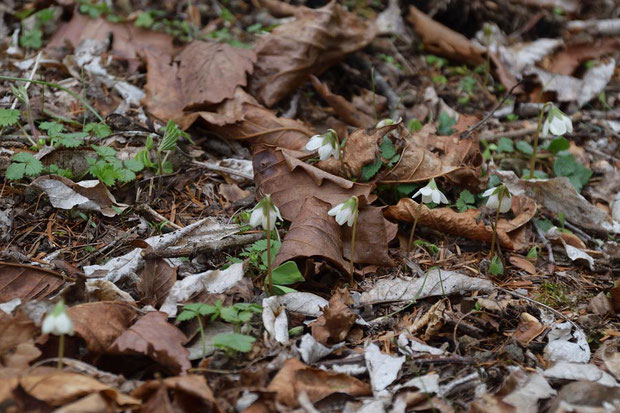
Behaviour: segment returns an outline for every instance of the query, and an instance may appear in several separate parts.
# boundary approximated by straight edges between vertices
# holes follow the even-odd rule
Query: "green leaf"
[[[365,165],[362,169],[362,171],[361,180],[365,182],[368,181],[377,174],[383,164],[381,160],[382,159],[376,158],[374,163],[372,164]]]
[[[273,285],[273,291],[275,295],[283,295],[294,292],[298,292],[298,290],[286,286],[278,285]]]
[[[449,116],[449,114],[445,112],[441,112],[438,119],[437,135],[451,135],[456,131],[452,127],[457,124],[456,119]]]
[[[116,177],[121,183],[125,183],[130,182],[136,179],[136,177],[135,173],[128,169],[122,168],[118,169],[116,169]]]
[[[154,167],[154,163],[150,160],[147,149],[143,149],[136,154],[135,159],[146,167],[150,168]]]
[[[256,340],[255,338],[250,336],[236,333],[225,333],[214,336],[213,341],[214,345],[219,348],[236,350],[242,352],[248,352],[252,350],[252,345]]]
[[[177,316],[177,321],[185,321],[190,320],[194,318],[198,315],[195,311],[185,310],[184,310],[179,314]]]
[[[533,246],[528,252],[526,256],[529,259],[537,259],[538,257],[538,248],[537,246]]]
[[[516,142],[516,149],[526,155],[531,156],[533,153],[533,147],[527,142],[523,140],[521,140]]]
[[[589,180],[592,175],[592,171],[584,166],[576,160],[572,154],[565,154],[563,155],[558,155],[555,160],[554,165],[554,173],[558,176],[564,176],[568,177],[570,181],[579,193],[583,187]]]
[[[0,109],[0,127],[4,127],[16,124],[20,117],[20,111],[13,109]]]
[[[18,180],[23,178],[25,174],[26,164],[22,163],[14,162],[12,163],[11,163],[7,169],[5,174],[5,178],[9,180]]]
[[[43,164],[31,154],[26,152],[21,152],[13,156],[13,160],[21,163],[25,164],[24,174],[29,176],[33,176],[37,175],[41,173],[43,169]]]
[[[492,258],[490,265],[489,270],[491,274],[496,275],[500,275],[504,273],[504,269],[503,264],[500,258],[496,255]]]
[[[56,137],[60,135],[60,133],[64,130],[64,126],[61,124],[57,122],[50,122],[46,121],[39,124],[39,128],[43,130],[47,131],[48,136],[52,137]]]
[[[288,285],[296,283],[305,281],[298,268],[296,263],[292,261],[287,261],[276,268],[272,270],[272,276],[273,284],[280,285]],[[268,281],[266,278],[266,282]]]
[[[414,118],[410,120],[408,124],[408,128],[410,133],[421,130],[423,126],[421,122],[417,119]]]
[[[534,170],[534,179],[546,179],[548,178],[548,174],[542,171],[538,170]],[[529,179],[530,173],[529,174],[529,169],[523,169],[522,172],[521,178],[524,179]]]
[[[59,139],[58,144],[63,147],[68,148],[74,148],[78,147],[84,143],[83,139],[89,135],[84,132],[75,132],[73,133],[62,134],[58,137]]]
[[[32,30],[26,30],[20,35],[19,42],[22,47],[36,49],[40,48],[42,45],[42,40],[43,32],[37,28]]]
[[[546,149],[550,152],[557,154],[562,151],[567,150],[570,148],[570,143],[568,140],[563,137],[557,137],[551,141]]]
[[[380,146],[381,151],[381,155],[384,159],[389,160],[391,160],[396,154],[396,150],[394,145],[391,140],[387,137],[384,137]]]
[[[91,147],[95,152],[99,156],[104,158],[109,157],[115,157],[116,155],[116,151],[114,148],[107,146],[91,145]]]
[[[89,172],[101,181],[107,186],[113,186],[117,177],[117,172],[116,168],[112,165],[108,163],[103,160],[99,160],[89,167]]]
[[[144,169],[144,167],[143,163],[138,160],[134,159],[128,159],[124,161],[123,162],[124,166],[131,171],[136,172],[138,172]]]
[[[145,28],[151,28],[155,22],[154,18],[150,12],[141,12],[135,22],[135,26]]]
[[[500,153],[505,152],[509,153],[513,153],[514,151],[514,145],[512,140],[508,138],[504,137],[501,137],[498,142],[497,147],[497,152]]]
[[[107,136],[111,134],[112,132],[108,125],[104,123],[98,123],[93,122],[86,124],[84,128],[83,129],[84,132],[93,132],[98,138],[102,138]]]
[[[396,190],[399,195],[399,196],[404,197],[409,195],[410,194],[419,187],[419,185],[412,183],[406,183],[402,184],[398,184],[396,187]]]
[[[457,208],[460,212],[464,212],[475,207],[471,206],[473,205],[475,201],[474,195],[470,192],[467,190],[465,190],[460,193],[459,197],[456,202],[456,206]]]
[[[164,151],[168,151],[172,150],[176,148],[178,138],[182,132],[175,123],[173,120],[168,121],[164,135],[158,149],[160,152]]]

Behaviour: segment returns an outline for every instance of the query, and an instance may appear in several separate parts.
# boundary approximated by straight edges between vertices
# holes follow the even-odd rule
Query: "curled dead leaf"
[[[389,255],[388,247],[388,243],[397,236],[398,225],[385,219],[383,213],[383,208],[367,206],[359,210],[358,223],[356,234],[356,238],[354,262],[358,264],[363,264],[385,266],[394,266],[395,264]],[[342,231],[343,235],[343,254],[346,259],[350,258],[351,244],[352,228],[345,226]]]
[[[321,82],[316,76],[310,75],[311,82],[314,88],[329,105],[333,108],[340,119],[350,125],[361,128],[366,128],[374,126],[375,122],[374,118],[357,109],[355,105],[339,95],[332,93],[326,83]]]
[[[133,391],[131,396],[142,400],[142,408],[146,411],[159,411],[162,406],[183,405],[185,411],[205,411],[218,413],[222,411],[219,406],[204,376],[194,375],[187,375],[185,376],[170,377],[163,379],[149,380]]]
[[[261,38],[255,48],[258,57],[250,84],[250,90],[260,101],[271,107],[306,81],[309,74],[319,74],[348,54],[363,48],[374,38],[376,30],[372,22],[367,22],[347,11],[334,0],[318,10],[300,7],[295,10],[296,20],[279,26],[268,35]]]
[[[322,309],[323,313],[317,320],[310,324],[312,335],[317,342],[326,345],[331,345],[339,343],[344,340],[355,323],[358,315],[349,307],[353,305],[353,300],[347,290],[337,290],[330,299],[328,305]]]
[[[491,225],[486,225],[483,221],[478,219],[481,211],[473,209],[460,213],[448,208],[440,208],[430,209],[423,205],[419,209],[419,218],[418,223],[446,233],[471,239],[491,243],[493,231]],[[515,213],[515,218],[508,220],[501,218],[497,226],[497,239],[503,247],[514,250],[523,250],[529,246],[523,242],[517,231],[533,218],[536,212],[536,203],[531,198],[514,196],[512,209]],[[419,204],[408,198],[402,198],[396,206],[391,206],[386,209],[385,217],[401,221],[413,222]]]

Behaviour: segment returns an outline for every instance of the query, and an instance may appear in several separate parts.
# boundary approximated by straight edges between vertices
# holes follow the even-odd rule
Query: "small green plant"
[[[90,135],[86,132],[64,132],[64,126],[56,122],[42,122],[39,126],[39,128],[46,131],[50,139],[50,144],[55,147],[76,148],[84,144],[84,139]]]
[[[241,252],[239,256],[247,260],[248,270],[267,271],[267,241],[263,239],[255,242]],[[271,240],[271,252],[272,256],[276,256],[282,243],[277,240]],[[229,257],[228,260],[232,263],[244,262],[242,261],[244,260],[236,257]]]
[[[498,154],[505,153],[513,153],[515,149],[514,148],[514,144],[512,140],[506,137],[501,137],[498,141],[497,145],[497,149],[496,149]]]
[[[361,181],[366,182],[374,177],[385,164],[391,169],[399,160],[401,155],[396,153],[396,148],[388,136],[385,136],[380,146],[381,156],[376,158],[374,163],[366,165],[362,168]]]
[[[414,131],[418,131],[422,129],[423,125],[418,119],[414,118],[412,118],[408,123],[408,128],[410,133],[413,133]]]
[[[566,153],[557,154],[553,167],[556,176],[563,176],[567,177],[578,192],[580,192],[584,185],[587,184],[592,175],[592,171],[584,166],[576,160],[572,154],[566,152]]]
[[[272,272],[273,290],[275,295],[283,295],[292,292],[296,292],[297,290],[286,286],[293,284],[306,281],[300,272],[296,263],[292,261],[288,261],[275,268]],[[265,280],[265,284],[269,281]]]
[[[0,109],[0,127],[12,126],[18,123],[21,114],[19,110],[11,109]]]
[[[474,204],[475,202],[475,198],[473,194],[467,190],[463,190],[460,194],[456,202],[456,207],[459,212],[464,212],[470,209],[475,208]]]
[[[476,79],[469,75],[462,78],[459,83],[459,88],[462,95],[458,100],[459,103],[463,105],[467,104],[474,95],[477,83]]]
[[[564,284],[546,281],[543,281],[539,289],[535,295],[536,299],[546,305],[559,309],[567,306],[571,304],[571,300],[567,293],[567,289]]]
[[[403,70],[403,68],[401,64],[397,62],[396,63],[396,59],[393,56],[381,53],[377,56],[386,63],[393,65],[393,66],[399,70]]]
[[[86,158],[89,173],[101,181],[107,186],[113,186],[118,181],[122,183],[127,183],[137,178],[135,173],[142,170],[144,166],[141,162],[135,159],[128,159],[124,161],[120,161],[116,156],[116,152],[113,148],[106,146],[90,145],[98,156]]]
[[[170,120],[166,126],[164,134],[156,150],[156,163],[150,159],[149,153],[154,147],[152,136],[148,136],[145,144],[145,148],[136,154],[135,160],[139,161],[143,166],[154,169],[158,175],[170,174],[174,171],[171,163],[167,161],[168,157],[176,148],[179,137],[184,137],[189,139],[189,134],[183,131],[176,125],[174,121]]]
[[[444,85],[447,84],[447,78],[443,75],[434,75],[432,78],[433,83],[440,85]]]
[[[539,251],[539,247],[537,246],[533,246],[528,252],[526,256],[526,258],[531,259],[529,260],[534,260],[538,259],[539,254],[538,249]]]
[[[95,19],[110,12],[107,2],[103,1],[95,1],[79,0],[79,12],[83,14],[87,14],[91,18]]]
[[[251,336],[238,333],[222,333],[214,336],[214,343],[215,347],[225,350],[230,356],[234,356],[234,352],[241,352],[246,353],[251,351],[253,343],[257,340]]]
[[[504,267],[502,261],[498,255],[494,255],[490,262],[489,271],[491,274],[496,276],[498,275],[502,275],[504,272]]]
[[[43,164],[31,154],[26,152],[21,152],[13,155],[13,163],[7,168],[5,176],[7,180],[19,180],[27,176],[38,176],[43,170]]]
[[[34,15],[34,24],[28,29],[22,21],[22,32],[19,39],[20,46],[32,49],[38,49],[42,47],[43,43],[43,27],[53,19],[54,15],[54,8],[46,8],[36,12]]]
[[[452,118],[449,114],[445,112],[441,112],[438,118],[437,135],[451,135],[456,132],[453,126],[457,123],[455,118]]]
[[[437,68],[440,69],[448,64],[448,60],[444,58],[434,55],[427,55],[426,58],[427,63],[433,65]]]

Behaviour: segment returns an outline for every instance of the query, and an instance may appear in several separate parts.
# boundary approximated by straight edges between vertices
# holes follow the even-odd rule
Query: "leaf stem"
[[[206,343],[205,339],[204,330],[200,314],[198,312],[198,321],[202,344],[202,359],[204,360],[206,356]]]
[[[422,202],[420,202],[417,207],[415,213],[414,220],[412,228],[407,246],[407,251],[406,256],[408,257],[411,251],[414,233],[416,228],[419,217]]]
[[[61,334],[59,338],[59,345],[58,364],[58,370],[62,370],[63,363],[64,347],[64,341],[65,335]]]
[[[350,264],[350,272],[352,279],[354,276],[354,261],[355,247],[356,237],[357,223],[359,214],[358,205],[358,201],[356,197],[355,214],[355,216],[352,229],[351,241]]]
[[[545,111],[550,104],[550,102],[546,102],[539,114],[536,132],[535,133],[533,149],[530,162],[529,180],[534,178],[534,172],[536,155],[539,141],[539,137],[542,125],[542,121]]]

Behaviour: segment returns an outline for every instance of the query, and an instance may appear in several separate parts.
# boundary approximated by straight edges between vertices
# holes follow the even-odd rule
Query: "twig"
[[[254,176],[241,171],[236,170],[231,168],[221,166],[214,163],[197,161],[193,160],[192,164],[199,166],[206,169],[218,172],[224,173],[241,177],[249,180],[253,180]]]
[[[551,265],[555,266],[555,261],[553,251],[551,244],[541,229],[535,224],[534,225],[534,226],[540,239],[547,251],[548,255],[548,260]]]
[[[512,138],[524,136],[529,135],[536,132],[537,127],[529,127],[526,128],[508,131],[493,133],[479,136],[480,138],[490,142],[496,141],[502,137]]]
[[[135,211],[145,213],[153,218],[157,219],[160,222],[165,222],[169,226],[175,229],[181,229],[184,228],[172,222],[157,212],[148,205],[146,204],[141,204],[135,207]]]
[[[466,131],[461,134],[460,137],[461,139],[465,139],[469,137],[473,131],[477,129],[488,121],[488,119],[492,117],[495,112],[501,107],[510,96],[512,96],[513,92],[522,82],[517,82],[503,98],[495,105],[493,109],[486,114],[485,117],[478,122]]]
[[[256,234],[244,234],[225,238],[217,242],[206,244],[194,245],[183,247],[169,247],[161,250],[145,251],[144,254],[144,258],[165,258],[192,257],[204,253],[220,251],[224,249],[241,246],[257,241],[263,237],[263,233],[258,233]]]

